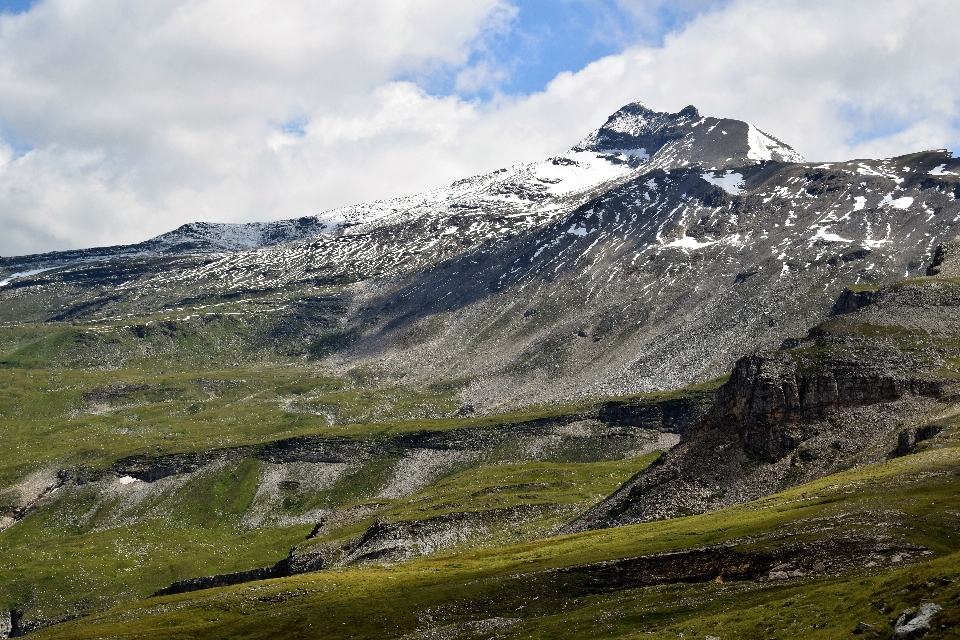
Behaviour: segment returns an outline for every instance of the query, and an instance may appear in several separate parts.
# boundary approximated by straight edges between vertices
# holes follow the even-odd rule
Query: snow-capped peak
[[[610,116],[605,124],[578,143],[571,151],[609,153],[624,150],[641,150],[650,157],[650,168],[671,168],[699,165],[709,169],[733,168],[763,161],[804,162],[803,157],[787,145],[750,124],[737,120],[702,117],[694,106],[689,106],[676,113],[657,112],[637,102],[626,105]]]

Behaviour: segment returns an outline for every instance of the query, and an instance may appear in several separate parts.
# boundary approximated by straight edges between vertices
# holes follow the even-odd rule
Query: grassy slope
[[[63,363],[65,350],[72,347],[63,330],[18,327],[0,330],[0,342],[7,350],[0,359],[0,490],[0,506],[15,504],[16,493],[8,489],[33,472],[79,466],[97,470],[133,453],[154,455],[260,443],[303,434],[333,435],[378,440],[400,433],[509,425],[594,410],[598,403],[539,407],[507,415],[443,418],[457,409],[457,381],[416,390],[399,379],[382,379],[376,372],[354,371],[340,377],[325,376],[306,364],[248,364],[216,370],[171,371],[166,362],[143,362],[125,369],[79,368]],[[139,599],[179,579],[270,566],[303,540],[313,524],[251,526],[242,519],[254,501],[263,464],[250,457],[232,460],[213,471],[194,474],[131,507],[122,495],[103,494],[103,486],[68,486],[44,500],[27,517],[0,534],[0,608],[24,609],[30,618],[56,619]],[[492,455],[405,500],[371,499],[390,461],[376,460],[301,503],[288,505],[292,515],[318,508],[370,507],[363,517],[315,538],[313,544],[345,541],[363,532],[377,515],[394,522],[463,511],[534,510],[515,527],[469,541],[471,547],[534,539],[595,503],[656,458],[652,456],[609,462],[498,462]],[[630,403],[657,402],[685,395],[684,391],[627,398]]]
[[[501,637],[583,638],[626,637],[664,638],[718,636],[726,638],[845,638],[859,621],[882,623],[929,598],[946,607],[929,638],[957,637],[960,620],[960,531],[955,524],[960,507],[960,444],[955,417],[944,423],[951,428],[913,455],[848,471],[754,502],[706,514],[378,568],[350,568],[150,600],[44,630],[37,637],[63,638],[136,637],[216,638],[269,637],[380,638],[402,636],[420,629],[454,627],[492,618],[508,618],[517,621],[500,630]],[[606,592],[592,590],[575,581],[558,580],[548,569],[733,541],[743,548],[772,547],[803,537],[838,536],[880,529],[934,550],[931,559],[897,570],[865,568],[843,576],[800,579],[783,583],[725,583],[681,584]]]
[[[377,371],[353,370],[341,376],[327,376],[308,363],[243,363],[224,369],[221,358],[214,363],[191,363],[190,354],[203,350],[194,334],[170,337],[163,357],[128,362],[121,368],[82,365],[75,361],[76,336],[85,334],[82,328],[31,327],[0,328],[0,439],[15,450],[15,455],[0,455],[0,490],[37,468],[83,465],[98,469],[123,456],[196,451],[270,441],[305,434],[369,438],[407,432],[505,425],[596,410],[598,401],[569,405],[535,407],[509,414],[450,419],[457,409],[461,382],[451,381],[422,388]],[[632,403],[658,402],[718,387],[722,378],[687,389],[625,398]],[[84,348],[82,362],[94,357],[97,348]],[[205,334],[204,341],[215,341],[215,337]]]
[[[303,542],[313,525],[248,527],[242,521],[256,494],[259,469],[255,460],[247,459],[211,473],[197,474],[185,483],[117,515],[117,507],[91,491],[78,490],[46,504],[0,536],[0,554],[5,560],[0,572],[0,599],[8,608],[23,608],[34,618],[56,619],[72,612],[86,612],[141,598],[180,579],[268,566],[286,556],[290,547]],[[406,500],[380,500],[371,516],[310,542],[314,544],[346,539],[363,532],[377,514],[391,521],[410,520],[456,511],[478,512],[513,507],[540,508],[540,515],[508,530],[496,530],[486,538],[470,540],[468,548],[535,538],[589,507],[655,458],[656,454],[638,459],[600,463],[536,463],[475,468],[449,477]]]

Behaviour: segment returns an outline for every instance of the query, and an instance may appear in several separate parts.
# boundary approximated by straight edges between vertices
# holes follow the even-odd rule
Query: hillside
[[[829,638],[846,637],[863,622],[872,637],[888,637],[899,613],[930,601],[945,609],[934,617],[929,638],[956,638],[958,622],[958,535],[954,525],[959,465],[955,421],[946,419],[944,433],[912,455],[838,474],[756,502],[706,514],[586,533],[492,550],[363,569],[336,569],[275,580],[156,598],[42,631],[37,637],[64,638],[129,637],[228,638],[236,637],[415,638],[543,637],[552,638],[642,637]]]

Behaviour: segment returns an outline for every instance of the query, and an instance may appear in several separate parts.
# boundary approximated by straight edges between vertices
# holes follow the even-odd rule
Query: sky
[[[148,0],[0,0],[0,256],[137,242],[194,221],[243,222],[292,218],[371,200],[412,194],[512,164],[539,160],[567,150],[623,105],[638,100],[657,110],[674,112],[692,103],[702,114],[748,120],[816,161],[890,156],[928,149],[960,150],[960,58],[954,50],[960,14],[949,0],[414,0]]]

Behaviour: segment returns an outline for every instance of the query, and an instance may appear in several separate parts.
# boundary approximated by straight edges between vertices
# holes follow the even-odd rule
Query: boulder
[[[891,640],[906,640],[923,637],[931,628],[931,619],[935,613],[942,610],[942,607],[934,603],[926,603],[916,611],[907,608],[894,624],[894,632],[891,637]]]

